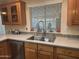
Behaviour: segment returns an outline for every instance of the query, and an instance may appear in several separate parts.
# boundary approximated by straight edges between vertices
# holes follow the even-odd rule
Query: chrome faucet
[[[43,29],[42,36],[41,40],[44,41],[46,37],[46,24],[45,26],[44,21],[39,21],[37,24],[37,28],[38,26],[37,31],[37,32],[41,32],[40,31],[41,30],[39,25],[40,23],[44,24],[41,26],[43,26],[42,31]],[[56,34],[54,33],[53,32],[52,38],[53,39],[49,41],[53,41],[52,40],[54,41],[56,38]],[[39,29],[40,29],[40,30],[39,30]]]
[[[45,28],[44,21],[40,21],[36,24],[37,30],[37,32],[45,32]],[[40,28],[40,23],[42,23],[43,24],[43,28]]]
[[[44,21],[39,21],[37,24],[37,32],[43,32],[42,37],[41,41],[42,39],[43,41],[46,36],[46,31],[45,27],[46,27],[44,23]],[[40,28],[40,23],[44,24],[42,26],[44,27]]]

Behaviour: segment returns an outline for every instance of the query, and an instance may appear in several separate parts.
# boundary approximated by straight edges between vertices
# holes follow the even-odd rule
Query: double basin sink
[[[53,37],[52,39],[47,38],[49,37],[39,36],[34,36],[28,39],[29,40],[33,40],[46,42],[53,42],[54,44],[54,42],[56,38],[57,37]]]

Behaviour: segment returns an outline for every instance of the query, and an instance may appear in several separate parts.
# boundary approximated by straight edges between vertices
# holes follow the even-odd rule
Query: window
[[[57,3],[57,4],[46,5],[44,6],[32,7],[30,8],[32,21],[32,31],[44,32],[42,31],[46,30],[46,32],[60,32],[61,16],[61,3]]]

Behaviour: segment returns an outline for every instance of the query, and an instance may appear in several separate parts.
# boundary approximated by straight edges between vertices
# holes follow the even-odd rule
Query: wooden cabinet
[[[31,43],[25,43],[25,59],[37,59],[37,44]]]
[[[25,59],[79,59],[79,50],[71,49],[67,48],[55,47],[54,45],[54,47],[47,45],[40,44],[32,43],[25,43]]]
[[[2,7],[0,9],[1,9],[2,23],[5,25],[25,25],[26,23],[26,13],[25,6],[25,2],[19,1],[15,2],[14,2],[1,5]]]
[[[38,59],[53,59],[53,55],[52,54],[54,53],[50,52],[42,51],[38,51]]]
[[[79,58],[75,57],[72,57],[64,55],[57,55],[57,59],[79,59]]]
[[[26,55],[25,53],[26,59],[37,59],[37,51],[33,49],[28,48],[27,47],[25,51]]]
[[[77,25],[75,26],[79,25],[79,0],[67,0],[68,2],[68,15],[67,13],[68,19],[68,25],[71,26]]]
[[[42,45],[38,44],[38,59],[53,59],[53,47],[46,45]]]
[[[79,59],[79,51],[77,50],[64,48],[57,48],[56,51],[56,59]]]
[[[8,6],[3,6],[1,9],[2,14],[1,12],[2,22],[4,24],[10,24],[10,21],[8,15],[9,15],[8,11],[8,7],[7,9]]]
[[[36,44],[32,43],[34,44],[30,43],[26,43],[25,46],[25,59],[53,59],[53,48],[49,46],[45,45]]]
[[[7,43],[9,42],[1,42],[0,45],[0,59],[11,59],[11,51],[9,47],[11,46]]]

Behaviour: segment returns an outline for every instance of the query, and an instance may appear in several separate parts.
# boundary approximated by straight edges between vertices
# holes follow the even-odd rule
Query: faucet
[[[43,41],[45,41],[46,35],[46,24],[45,26],[44,21],[39,21],[37,24],[37,32],[41,32],[39,31],[43,30],[42,36],[40,40]],[[56,34],[54,32],[52,36],[53,38],[51,39],[55,40],[56,38]],[[40,30],[40,25],[38,24],[42,23],[43,25],[42,24],[43,28],[41,29]],[[50,39],[50,41],[51,41],[51,40]]]
[[[46,26],[44,24],[44,21],[39,21],[37,24],[37,32],[43,32],[42,37],[42,39],[43,41],[46,35],[46,27],[45,29]],[[42,24],[43,28],[40,28],[40,23],[42,23],[43,25]]]
[[[39,21],[36,25],[37,29],[37,32],[44,32],[45,31],[44,27],[44,22],[43,21]],[[43,24],[43,28],[40,28],[40,23],[42,23]]]

